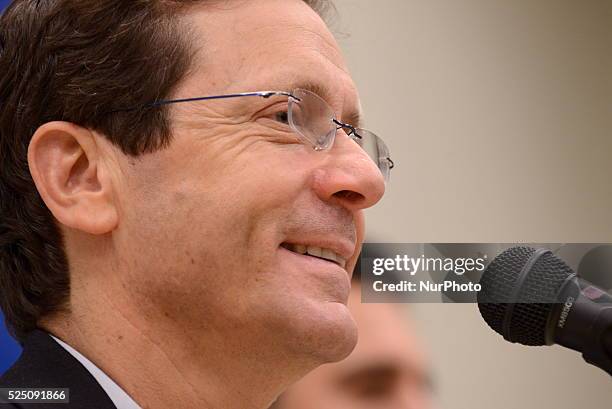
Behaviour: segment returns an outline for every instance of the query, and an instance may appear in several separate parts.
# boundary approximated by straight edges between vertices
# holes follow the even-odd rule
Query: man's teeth
[[[334,252],[328,249],[321,248],[313,246],[308,246],[297,244],[287,244],[285,247],[290,250],[297,253],[302,254],[306,254],[331,261],[339,265],[344,269],[346,265],[346,260],[341,257]]]

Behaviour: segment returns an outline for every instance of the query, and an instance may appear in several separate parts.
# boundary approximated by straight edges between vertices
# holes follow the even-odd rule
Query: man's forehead
[[[258,0],[258,2],[238,2],[232,8],[220,10],[200,9],[186,17],[193,32],[196,52],[193,70],[194,75],[201,77],[219,91],[236,91],[238,87],[252,86],[265,87],[266,83],[274,88],[291,89],[299,87],[310,90],[327,99],[342,91],[354,94],[345,96],[356,98],[356,92],[341,52],[335,40],[320,17],[301,0]]]
[[[217,54],[231,57],[241,63],[246,61],[239,61],[246,57],[250,58],[257,57],[264,53],[266,57],[275,55],[281,58],[288,57],[314,50],[336,64],[342,69],[345,69],[343,56],[334,37],[320,16],[301,0],[259,0],[255,1],[230,1],[231,7],[195,7],[183,17],[197,46],[203,45],[202,51],[206,61]],[[267,62],[272,63],[288,62],[282,58]]]

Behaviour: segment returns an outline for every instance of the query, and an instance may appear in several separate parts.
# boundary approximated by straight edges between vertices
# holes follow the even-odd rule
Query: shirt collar
[[[72,347],[54,336],[50,336],[66,350],[86,368],[96,380],[107,394],[117,408],[118,409],[142,409],[131,397],[97,366],[84,356]]]

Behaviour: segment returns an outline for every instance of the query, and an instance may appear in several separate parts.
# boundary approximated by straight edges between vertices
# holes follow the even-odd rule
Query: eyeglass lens
[[[334,122],[335,114],[333,110],[325,100],[310,91],[298,89],[292,93],[295,98],[289,98],[289,122],[301,136],[314,146],[315,150],[324,150],[330,148],[334,141],[338,126]],[[386,180],[388,180],[391,167],[388,148],[382,139],[368,130],[358,128],[355,135],[350,135],[377,165]]]

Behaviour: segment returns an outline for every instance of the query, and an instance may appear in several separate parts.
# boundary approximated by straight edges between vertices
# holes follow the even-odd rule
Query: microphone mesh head
[[[509,341],[526,345],[547,345],[546,329],[548,318],[555,303],[559,302],[558,297],[561,288],[568,278],[574,274],[571,268],[562,260],[549,251],[541,253],[530,247],[513,247],[501,253],[487,266],[480,281],[482,288],[478,295],[479,311],[489,326]],[[532,263],[528,270],[523,272],[528,263]]]

